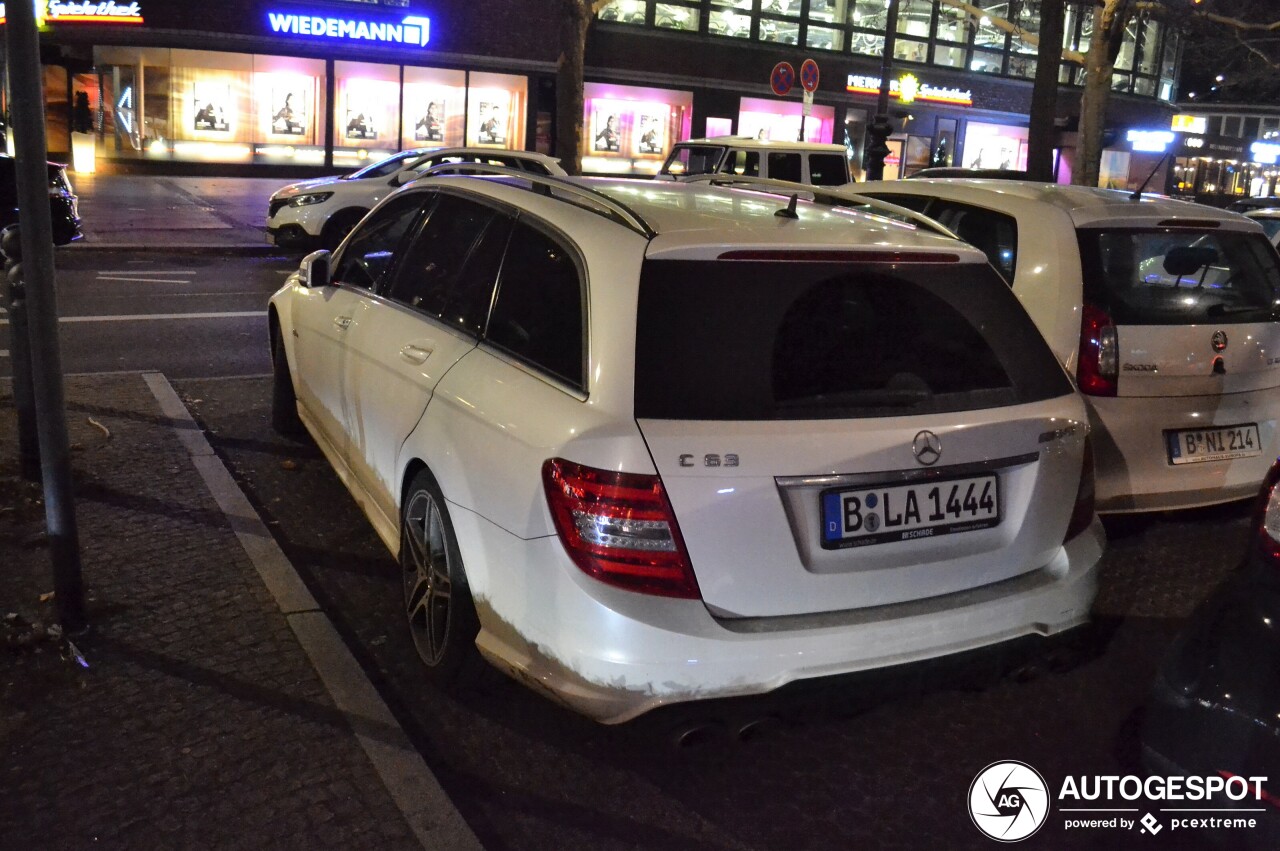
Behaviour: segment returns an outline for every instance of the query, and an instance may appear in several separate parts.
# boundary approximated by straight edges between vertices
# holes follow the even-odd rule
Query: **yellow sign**
[[[899,78],[899,98],[900,102],[905,104],[914,102],[919,91],[919,79],[912,74],[908,73]]]
[[[1198,116],[1187,114],[1176,114],[1172,116],[1170,129],[1174,131],[1179,131],[1197,134],[1204,134],[1207,129],[1207,118],[1203,116]]]

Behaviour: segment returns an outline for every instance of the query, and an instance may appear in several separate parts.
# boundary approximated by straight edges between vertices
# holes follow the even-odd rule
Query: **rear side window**
[[[662,169],[662,173],[677,175],[690,175],[715,173],[725,150],[723,146],[679,146],[673,150],[672,154]]]
[[[1012,285],[1016,269],[1018,232],[1015,219],[1008,215],[984,208],[947,201],[938,201],[930,210],[929,215],[949,228],[961,238],[983,252],[993,267]]]
[[[412,193],[395,198],[371,214],[348,239],[335,262],[333,278],[335,282],[371,289],[375,288],[392,267],[396,250],[418,219],[423,205],[431,196],[421,193]]]
[[[583,291],[578,266],[572,253],[553,238],[526,223],[518,222],[513,227],[485,337],[493,345],[577,388],[584,389],[584,326]]]
[[[802,163],[801,155],[797,153],[768,152],[768,177],[771,179],[795,182],[803,182]]]
[[[1085,300],[1107,311],[1115,323],[1139,325],[1176,325],[1210,321],[1216,324],[1267,321],[1272,318],[1280,291],[1280,273],[1275,252],[1263,235],[1230,231],[1150,229],[1080,229],[1079,234],[1085,285]]]
[[[731,150],[728,155],[720,170],[723,173],[753,177],[760,176],[760,156],[758,151]]]
[[[819,153],[809,154],[810,181],[813,185],[832,186],[842,185],[848,183],[850,179],[845,158],[842,154],[834,153],[829,154]]]
[[[441,194],[424,225],[408,249],[387,294],[392,299],[475,333],[480,330],[493,287],[494,257],[478,257],[474,265],[468,263],[474,248],[491,226],[501,230],[499,219],[508,220],[496,211],[473,201],[449,194]]]
[[[638,309],[635,404],[637,417],[706,420],[785,420],[877,417],[981,409],[1024,403],[1071,393],[1073,387],[1014,295],[987,266],[973,264],[898,267],[819,263],[719,262],[661,260],[644,263]]]

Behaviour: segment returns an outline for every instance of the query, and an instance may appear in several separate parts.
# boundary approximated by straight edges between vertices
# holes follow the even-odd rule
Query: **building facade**
[[[534,149],[553,154],[558,6],[553,0],[474,0],[466,4],[419,0],[234,0],[202,6],[187,0],[37,1],[44,17],[42,39],[51,152],[71,152],[73,139],[90,145],[99,168],[174,170],[202,168],[246,173],[346,169],[406,148],[466,145]],[[618,0],[601,12],[588,43],[583,144],[584,168],[594,173],[652,174],[675,141],[695,136],[731,134],[844,143],[859,172],[867,126],[874,111],[888,26],[887,0]],[[898,0],[891,81],[893,133],[887,175],[900,176],[930,165],[1023,167],[1036,51],[1026,37],[1038,25],[1038,0],[982,4],[957,0]],[[1113,112],[1124,126],[1167,125],[1181,47],[1176,34],[1140,17],[1125,43],[1114,84]],[[778,62],[796,69],[812,58],[821,70],[811,106],[802,103],[799,83],[780,97],[770,88]],[[1059,109],[1065,120],[1061,180],[1070,173],[1070,117],[1077,109],[1076,67],[1065,65]],[[1088,44],[1091,10],[1072,5],[1065,40],[1071,50]]]

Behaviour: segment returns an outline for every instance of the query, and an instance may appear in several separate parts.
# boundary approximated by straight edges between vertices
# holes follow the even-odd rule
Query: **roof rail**
[[[798,194],[815,203],[827,206],[846,206],[863,205],[877,212],[897,218],[950,238],[959,239],[958,235],[937,221],[909,208],[847,190],[841,187],[822,187],[789,181],[741,175],[721,174],[699,174],[680,178],[681,182],[693,182],[784,195]]]
[[[454,163],[441,163],[424,170],[419,177],[427,177],[456,174],[484,177],[496,176],[513,177],[528,183],[531,191],[569,203],[622,225],[648,239],[652,239],[657,233],[640,214],[621,202],[606,194],[590,187],[559,176],[533,174],[522,170],[482,163],[458,162]]]

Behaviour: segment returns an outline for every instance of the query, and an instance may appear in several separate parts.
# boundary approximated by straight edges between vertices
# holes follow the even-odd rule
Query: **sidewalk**
[[[0,379],[0,619],[0,846],[8,848],[283,847],[478,848],[470,833],[208,444],[163,376],[153,373],[68,378],[67,399],[90,629],[68,646],[46,627],[54,620],[53,603],[41,597],[53,587],[38,488],[16,478],[16,420],[10,382]]]
[[[240,253],[277,253],[281,251],[265,242],[265,226],[269,196],[288,181],[277,178],[230,178],[92,174],[69,176],[78,196],[84,238],[71,245],[70,250],[101,249],[140,250],[225,250]]]

